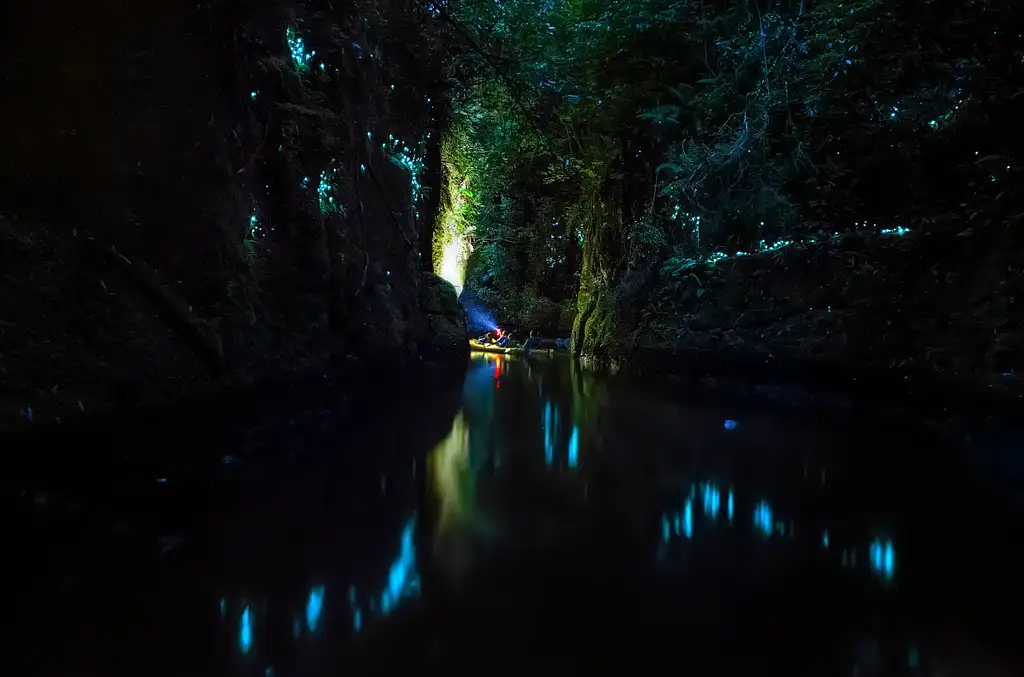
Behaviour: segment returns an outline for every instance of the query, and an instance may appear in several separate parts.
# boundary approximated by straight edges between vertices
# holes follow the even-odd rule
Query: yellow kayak
[[[510,354],[518,351],[518,348],[507,348],[495,345],[486,345],[472,339],[471,338],[469,342],[471,351],[498,354]]]

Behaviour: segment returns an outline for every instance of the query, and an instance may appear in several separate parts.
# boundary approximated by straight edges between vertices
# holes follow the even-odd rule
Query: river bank
[[[879,234],[865,232],[789,241],[748,255],[722,257],[700,262],[671,259],[600,294],[580,316],[574,338],[574,350],[587,364],[640,374],[683,377],[700,375],[772,379],[884,397],[905,389],[908,398],[938,404],[950,398],[981,406],[1016,407],[1024,393],[1024,347],[1021,329],[1024,318],[1023,262],[1018,235],[1009,223],[979,235],[972,232]]]

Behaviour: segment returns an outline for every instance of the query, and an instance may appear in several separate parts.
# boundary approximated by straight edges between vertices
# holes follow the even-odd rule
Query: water
[[[78,675],[299,675],[466,671],[508,674],[575,674],[620,665],[633,671],[688,670],[725,674],[890,675],[1021,675],[1022,528],[997,459],[908,421],[894,425],[725,402],[700,392],[668,395],[582,372],[563,359],[520,359],[474,356],[462,386],[403,386],[342,419],[328,413],[213,437],[179,424],[176,437],[141,438],[128,456],[158,459],[118,466],[114,477],[35,478],[16,504],[22,527],[13,537],[20,565],[12,576],[13,665],[18,673]],[[217,460],[201,470],[161,459],[170,458],[208,453]]]

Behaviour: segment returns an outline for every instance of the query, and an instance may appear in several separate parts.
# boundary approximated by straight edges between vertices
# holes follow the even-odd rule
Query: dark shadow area
[[[17,628],[9,636],[19,674],[288,675],[463,673],[583,674],[622,664],[644,674],[679,661],[690,669],[720,674],[875,675],[1012,675],[1020,664],[1019,624],[1007,621],[1024,600],[1014,543],[1023,538],[1018,495],[996,481],[1012,472],[1012,433],[993,429],[959,437],[913,418],[888,428],[854,415],[760,406],[715,395],[682,399],[579,369],[567,359],[475,356],[462,384],[410,374],[348,388],[344,398],[306,395],[284,408],[290,394],[261,392],[230,426],[201,430],[202,415],[167,417],[159,427],[108,428],[101,437],[80,435],[80,444],[107,441],[108,464],[67,472],[38,466],[31,491],[12,499],[17,526],[10,541],[20,558],[9,576]],[[156,462],[185,455],[171,473]],[[425,400],[418,393],[429,382],[437,395]]]

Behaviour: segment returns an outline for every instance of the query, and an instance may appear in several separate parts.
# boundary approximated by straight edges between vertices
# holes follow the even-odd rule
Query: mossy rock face
[[[333,366],[409,363],[424,354],[460,357],[467,349],[464,315],[451,288],[420,273],[429,254],[440,179],[438,137],[447,113],[421,105],[424,96],[441,100],[448,66],[437,49],[445,33],[439,22],[420,22],[427,11],[396,0],[340,6],[330,13],[311,13],[300,3],[206,3],[185,8],[168,0],[130,5],[104,0],[88,5],[58,0],[55,6],[18,6],[17,34],[11,33],[10,104],[0,108],[0,148],[20,161],[0,166],[0,255],[9,293],[0,300],[0,427],[49,422],[141,400],[167,403],[194,389],[331,372]],[[289,27],[300,34],[318,62],[301,69],[285,38]],[[38,107],[38,102],[62,99],[90,102],[76,107]],[[398,163],[398,141],[412,149],[417,163]],[[32,35],[52,36],[48,49],[34,50]],[[115,14],[129,30],[112,30],[108,17]]]
[[[1016,394],[1024,391],[1019,332],[1024,316],[1019,301],[1022,237],[1008,224],[973,239],[956,233],[889,239],[851,234],[837,244],[795,245],[784,250],[713,265],[699,265],[678,274],[660,274],[640,293],[626,296],[618,287],[593,295],[577,317],[573,348],[591,364],[606,366],[617,364],[662,374],[690,357],[699,365],[716,360],[779,366],[815,363],[822,371],[897,370],[944,379],[970,390]]]
[[[418,337],[419,353],[421,357],[429,359],[468,359],[468,334],[466,313],[459,301],[454,288],[449,282],[429,272],[423,272],[420,283],[420,311],[425,317],[425,326],[423,335]]]

